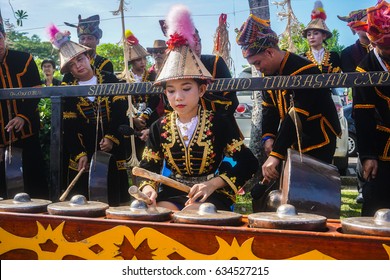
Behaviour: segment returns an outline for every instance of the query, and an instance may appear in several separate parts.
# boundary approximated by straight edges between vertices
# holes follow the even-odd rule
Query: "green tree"
[[[28,18],[28,15],[26,11],[21,10],[17,10],[15,13],[15,16],[17,20],[17,25],[19,26],[23,26],[23,20]]]
[[[11,48],[15,50],[24,51],[30,53],[34,56],[34,59],[39,58],[44,59],[48,58],[52,59],[57,62],[59,61],[58,56],[58,51],[54,50],[50,42],[42,42],[38,35],[34,35],[28,37],[26,32],[19,32],[14,30],[7,33],[7,42]]]
[[[97,50],[96,50],[98,54],[109,59],[110,59],[113,64],[115,73],[116,72],[120,72],[123,70],[124,66],[123,50],[122,46],[120,46],[116,44],[109,43],[105,43],[97,46]]]

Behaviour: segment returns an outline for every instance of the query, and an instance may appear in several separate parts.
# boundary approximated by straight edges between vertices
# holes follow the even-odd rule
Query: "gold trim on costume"
[[[118,160],[117,162],[116,160],[116,165],[118,170],[127,170],[126,165],[126,160]]]
[[[379,97],[380,97],[386,101],[388,106],[389,109],[390,107],[390,98],[384,94],[380,91],[379,90],[377,87],[374,87],[375,91]]]
[[[229,177],[225,175],[227,174],[219,174],[219,177],[225,181],[231,188],[234,192],[236,194],[238,190],[235,184],[236,177],[229,178]]]
[[[144,159],[148,161],[154,160],[156,163],[161,161],[162,159],[159,154],[159,152],[155,152],[151,149],[150,149],[146,146],[143,152],[142,157]]]
[[[275,135],[270,133],[266,133],[262,135],[262,138],[269,136],[270,137],[275,138]]]
[[[123,100],[126,101],[127,99],[127,97],[125,96],[114,96],[112,100],[114,101],[112,102],[115,102],[119,100]]]
[[[290,56],[290,52],[288,50],[287,52],[286,50],[285,55],[283,59],[280,67],[279,74],[281,75],[284,69],[284,68],[289,56]]]
[[[322,117],[322,114],[317,114],[312,116],[311,116],[307,118],[308,121],[316,119]]]
[[[375,105],[371,104],[356,104],[355,106],[354,104],[354,109],[374,109],[375,107]]]
[[[323,135],[325,139],[323,142],[316,145],[314,145],[307,147],[300,152],[305,153],[307,152],[324,146],[330,143],[330,140],[328,135],[325,130],[325,118],[321,118],[320,122],[320,126],[323,133]],[[330,129],[332,130],[331,126]]]
[[[365,72],[367,71],[362,68],[358,66],[357,68],[356,66],[356,71],[359,72]]]
[[[117,145],[121,144],[120,143],[119,139],[118,139],[113,135],[105,135],[104,138],[106,138],[110,140]]]
[[[308,116],[311,114],[307,111],[299,108],[298,107],[294,107],[296,112],[300,113],[306,116]]]
[[[262,106],[265,107],[274,107],[274,104],[267,103],[264,101],[262,101]]]
[[[270,156],[274,156],[280,159],[284,160],[286,158],[280,154],[273,151],[271,151],[270,154]]]
[[[30,64],[33,59],[33,58],[31,54],[30,55],[28,59],[22,72],[17,74],[16,77],[18,82],[18,86],[21,87],[22,87],[22,83],[21,78],[27,71],[28,68]]]
[[[66,119],[73,119],[77,118],[77,114],[74,112],[63,112],[63,118]]]
[[[317,65],[321,72],[323,72],[323,67],[328,67],[327,72],[328,73],[336,73],[340,72],[340,67],[336,66],[337,67],[332,67],[332,63],[330,63],[330,58],[331,54],[330,51],[326,50],[325,50],[323,59],[322,60],[320,63],[315,59],[311,49],[306,53],[307,58],[315,64]]]
[[[228,144],[226,148],[226,153],[230,156],[234,155],[233,154],[236,150],[240,151],[243,145],[243,140],[241,140],[233,139],[233,143],[232,144]]]
[[[82,152],[76,156],[75,159],[76,163],[81,157],[86,156],[87,156],[87,153],[86,152]]]
[[[145,180],[147,181],[143,181],[140,185],[139,188],[140,192],[146,185],[150,185],[153,189],[157,191],[158,185],[158,183],[154,181],[150,180]]]

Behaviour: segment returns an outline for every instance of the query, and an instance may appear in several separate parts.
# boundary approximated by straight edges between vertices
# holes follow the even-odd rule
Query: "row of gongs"
[[[13,199],[3,200],[0,201],[0,212],[37,213],[43,213],[47,212],[52,215],[56,215],[90,217],[105,217],[109,219],[120,219],[146,221],[172,221],[178,223],[198,224],[220,226],[239,226],[243,225],[241,214],[225,211],[219,211],[212,203],[202,203],[198,209],[189,209],[178,212],[174,212],[162,207],[147,206],[145,202],[136,199],[128,206],[111,207],[105,203],[94,201],[88,201],[84,196],[80,195],[73,196],[70,201],[59,202],[53,203],[48,200],[36,199],[31,199],[27,193],[19,193]],[[297,213],[295,207],[288,204],[278,206],[277,212],[261,212],[248,215],[248,227],[257,228],[280,229],[316,231],[327,231],[327,218],[316,214]],[[374,217],[362,217],[346,218],[341,221],[343,233],[383,236],[390,236],[390,209],[382,209],[377,211]]]

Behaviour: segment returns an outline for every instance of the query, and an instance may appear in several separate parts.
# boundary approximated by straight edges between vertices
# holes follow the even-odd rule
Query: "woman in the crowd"
[[[310,49],[303,55],[317,65],[322,73],[341,73],[341,61],[339,56],[337,52],[330,51],[325,48],[326,44],[326,40],[332,37],[332,34],[325,23],[326,18],[326,14],[321,1],[316,1],[313,10],[311,14],[311,20],[303,31],[303,37],[307,39]]]

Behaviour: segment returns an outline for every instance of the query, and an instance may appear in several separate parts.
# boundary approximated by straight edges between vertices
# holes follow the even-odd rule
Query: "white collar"
[[[374,48],[374,53],[377,59],[384,70],[384,71],[389,72],[389,71],[386,66],[384,62],[383,61],[383,60],[379,55],[376,48]]]
[[[314,57],[318,64],[321,64],[324,56],[325,50],[324,48],[319,49],[321,50],[316,50],[312,49],[312,52]]]
[[[177,118],[176,119],[176,124],[179,129],[181,135],[182,135],[184,142],[186,146],[187,147],[194,133],[198,123],[198,116],[196,115],[189,121],[191,122],[183,123]]]

